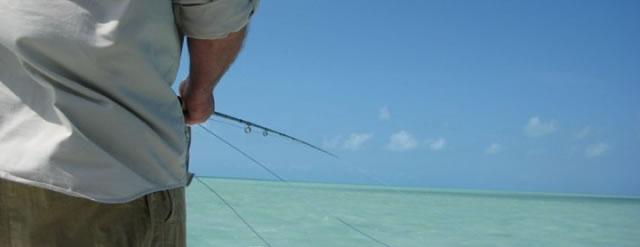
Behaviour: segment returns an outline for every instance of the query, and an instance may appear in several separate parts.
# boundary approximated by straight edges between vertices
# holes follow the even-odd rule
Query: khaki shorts
[[[184,187],[152,193],[127,203],[121,204],[104,204],[51,191],[0,179],[0,247],[75,247],[95,246],[106,247],[141,247],[186,246],[186,219]]]

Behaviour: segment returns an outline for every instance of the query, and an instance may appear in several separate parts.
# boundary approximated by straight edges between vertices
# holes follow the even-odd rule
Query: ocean
[[[229,203],[240,216],[242,220],[211,190],[195,179],[187,190],[188,246],[258,247],[263,246],[327,247],[331,246],[358,247],[390,246],[395,247],[455,246],[579,246],[583,247],[598,246],[640,246],[640,198],[530,193],[514,193],[483,191],[443,190],[422,188],[310,183],[287,183],[268,181],[213,178],[199,178]],[[244,223],[244,219],[255,232]]]

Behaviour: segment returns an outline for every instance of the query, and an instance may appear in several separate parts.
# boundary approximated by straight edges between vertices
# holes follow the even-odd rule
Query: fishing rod
[[[264,126],[242,119],[224,113],[218,112],[214,112],[214,116],[218,117],[232,121],[237,122],[246,126],[244,129],[245,133],[249,134],[252,130],[252,127],[255,128],[261,129],[263,136],[267,136],[271,133],[276,134],[280,136],[302,144],[317,150],[338,159],[340,158],[338,156],[323,149],[300,139],[291,136]]]
[[[240,118],[216,111],[212,115],[218,117],[239,123],[245,125],[244,132],[248,134],[252,131],[252,127],[260,129],[263,131],[263,136],[267,136],[271,133],[275,134],[280,136],[305,145],[319,151],[324,153],[337,159],[339,159],[338,156],[319,147],[297,138],[272,129]],[[181,97],[177,96],[183,111],[186,111],[184,103]],[[214,119],[207,119],[210,121]]]

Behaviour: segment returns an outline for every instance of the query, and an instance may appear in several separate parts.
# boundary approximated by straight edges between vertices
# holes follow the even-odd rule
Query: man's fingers
[[[194,115],[196,114],[191,114],[187,112],[186,119],[185,117],[186,124],[193,125],[199,124],[204,122],[212,115],[210,114],[202,114]]]
[[[195,107],[194,105],[188,105],[187,103],[187,108],[185,114],[185,123],[191,125],[199,124],[205,122],[213,113],[213,105],[208,105],[202,106],[202,108]]]
[[[180,90],[181,102],[186,125],[194,125],[202,123],[206,121],[213,114],[215,101],[214,100],[213,93],[211,92],[199,90],[191,87],[191,80],[188,78],[181,83],[179,90]]]

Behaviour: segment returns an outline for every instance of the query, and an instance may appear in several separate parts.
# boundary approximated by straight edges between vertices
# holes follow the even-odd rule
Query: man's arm
[[[232,63],[241,49],[246,32],[246,26],[241,31],[230,33],[226,38],[208,40],[202,39],[188,38],[188,46],[190,58],[190,72],[188,77],[180,85],[179,91],[183,101],[183,107],[185,110],[185,120],[186,124],[193,125],[201,123],[207,120],[214,113],[214,102],[213,91],[221,78]]]

